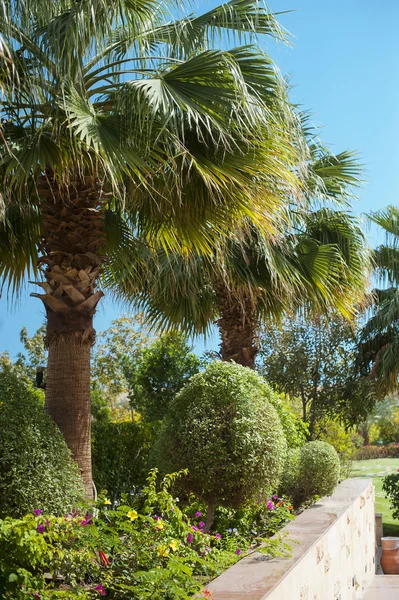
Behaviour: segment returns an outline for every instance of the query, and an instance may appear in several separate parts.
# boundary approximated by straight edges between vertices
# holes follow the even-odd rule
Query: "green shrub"
[[[216,361],[209,364],[206,370],[194,376],[170,405],[156,446],[159,466],[166,472],[187,468],[189,472],[184,481],[186,489],[204,500],[209,505],[208,526],[212,520],[212,510],[217,505],[236,507],[257,496],[264,490],[275,488],[281,473],[286,453],[286,443],[277,412],[270,402],[270,388],[259,384],[260,377],[255,373],[236,364]]]
[[[326,442],[320,441],[314,441],[306,444],[300,449],[292,450],[289,452],[284,475],[280,485],[280,493],[284,494],[292,498],[293,503],[296,508],[303,504],[311,501],[316,497],[331,495],[339,480],[340,468],[340,463],[338,455],[334,448]]]
[[[356,460],[364,460],[382,458],[399,458],[399,444],[390,444],[386,445],[377,446],[371,445],[367,445],[360,448],[357,452],[355,456]]]
[[[40,391],[34,390],[21,374],[10,365],[4,364],[0,371],[0,515],[20,516],[31,510],[40,508],[56,513],[62,513],[82,502],[83,490],[76,465],[72,459],[62,435],[49,416],[44,413]]]
[[[386,491],[386,496],[390,501],[390,507],[392,510],[392,515],[395,519],[399,519],[399,473],[395,473],[386,476],[383,480],[382,488],[385,493]]]
[[[92,450],[93,478],[98,490],[106,490],[113,503],[121,498],[122,494],[136,492],[145,485],[148,472],[148,456],[155,439],[156,429],[152,424],[140,422],[121,422],[99,421],[92,424]]]

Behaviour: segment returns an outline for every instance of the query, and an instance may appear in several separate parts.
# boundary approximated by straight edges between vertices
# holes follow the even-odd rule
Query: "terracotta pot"
[[[380,563],[384,574],[399,574],[399,537],[381,537],[382,548],[382,552],[381,559]]]

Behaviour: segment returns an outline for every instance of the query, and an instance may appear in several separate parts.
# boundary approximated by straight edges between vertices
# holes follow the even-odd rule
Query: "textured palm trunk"
[[[258,321],[253,301],[251,296],[242,292],[238,294],[233,294],[222,285],[217,290],[217,298],[220,317],[217,322],[221,336],[220,353],[221,359],[225,361],[233,361],[243,366],[253,369],[255,365],[255,360],[259,349],[257,341]]]
[[[87,496],[92,498],[91,449],[90,425],[91,421],[90,400],[90,350],[95,340],[95,331],[93,327],[93,316],[103,293],[94,289],[105,257],[98,253],[105,240],[103,225],[101,192],[95,179],[81,177],[68,187],[59,185],[48,174],[38,186],[42,220],[42,255],[38,262],[45,281],[35,283],[41,287],[44,293],[32,295],[41,299],[45,306],[47,318],[46,342],[49,353],[45,407],[62,432],[80,470]]]

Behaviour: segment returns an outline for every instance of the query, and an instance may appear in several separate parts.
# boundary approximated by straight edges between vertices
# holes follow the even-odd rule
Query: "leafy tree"
[[[110,414],[114,419],[119,420],[128,417],[129,411],[128,396],[130,385],[127,375],[133,369],[140,356],[143,349],[152,339],[143,324],[143,315],[137,314],[133,316],[123,316],[113,321],[108,329],[98,335],[97,342],[92,355],[91,390],[92,402],[95,406],[96,417],[100,419],[106,418],[108,408]]]
[[[17,357],[17,362],[25,367],[27,373],[31,381],[35,381],[38,387],[44,387],[44,372],[47,361],[47,354],[45,348],[44,338],[45,334],[45,325],[42,325],[32,337],[29,336],[26,327],[23,327],[20,333],[20,340],[23,344],[24,348],[27,353],[27,357],[20,352]],[[42,373],[42,377],[38,377],[38,373]]]
[[[286,393],[292,398],[299,398],[302,406],[302,418],[309,424],[311,437],[314,433],[316,423],[323,420],[327,417],[339,419],[348,427],[362,421],[375,404],[376,400],[373,385],[367,377],[359,376],[356,369],[357,345],[357,335],[351,324],[337,316],[306,318],[300,315],[296,316],[287,316],[280,325],[272,324],[265,325],[261,333],[261,345],[259,370],[278,391]]]
[[[201,366],[201,360],[194,354],[190,352],[191,349],[183,335],[171,332],[163,335],[150,346],[143,348],[137,362],[127,376],[130,383],[129,399],[133,408],[139,411],[147,421],[161,420],[164,416],[170,403],[183,386],[189,381],[190,377],[198,372]]]
[[[386,243],[378,247],[373,253],[376,277],[379,283],[383,285],[383,289],[375,289],[373,295],[373,304],[371,317],[363,328],[360,343],[360,355],[359,364],[363,372],[370,372],[376,384],[378,393],[382,397],[386,394],[397,390],[399,370],[399,248],[399,208],[389,205],[386,209],[370,214],[370,220],[381,227],[386,235]]]
[[[257,374],[239,365],[215,360],[203,371],[193,376],[188,384],[183,388],[170,405],[156,445],[156,451],[159,465],[166,472],[188,468],[188,475],[182,481],[187,490],[193,492],[208,504],[208,512],[206,520],[206,530],[212,525],[216,505],[237,507],[264,491],[269,491],[277,485],[285,459],[286,443],[282,427],[277,412],[270,402],[271,389]]]
[[[144,240],[151,248],[164,247],[175,250],[210,249],[213,228],[225,231],[249,214],[265,224],[271,224],[278,199],[269,193],[271,179],[280,181],[281,201],[293,183],[290,142],[287,127],[276,117],[270,118],[270,105],[281,102],[282,83],[269,58],[255,46],[257,34],[283,38],[274,16],[253,0],[231,1],[202,15],[164,22],[168,6],[155,0],[90,0],[84,3],[73,0],[27,0],[23,2],[3,2],[0,7],[0,81],[2,93],[0,136],[0,279],[7,282],[14,295],[27,274],[35,276],[46,312],[46,340],[49,352],[46,387],[46,409],[59,426],[80,467],[88,496],[91,492],[90,421],[90,351],[95,339],[93,316],[104,291],[98,288],[101,279],[115,294],[123,284],[119,275],[121,268],[137,278]],[[241,47],[223,51],[216,47],[220,31],[229,31],[229,39],[240,39]]]

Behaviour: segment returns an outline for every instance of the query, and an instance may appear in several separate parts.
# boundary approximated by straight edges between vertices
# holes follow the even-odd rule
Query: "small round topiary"
[[[184,482],[185,487],[208,503],[207,527],[212,521],[214,508],[218,505],[235,507],[252,498],[264,490],[275,488],[281,473],[286,453],[286,442],[277,412],[269,402],[268,393],[269,388],[253,384],[261,378],[249,369],[233,363],[216,361],[208,365],[206,370],[193,376],[188,383],[170,404],[157,444],[158,465],[165,472],[172,472],[187,468],[189,472]]]
[[[28,381],[10,365],[4,364],[0,371],[0,518],[7,516],[19,517],[35,509],[42,509],[48,512],[61,514],[83,503],[83,489],[76,465],[73,460],[62,435],[50,418],[44,412],[39,391],[32,388]]]
[[[320,496],[331,495],[339,480],[340,468],[340,462],[339,457],[335,449],[329,443],[321,441],[307,442],[301,449],[293,450],[289,453],[284,470],[285,472],[282,478],[279,491],[283,494],[290,496],[295,507],[310,501],[316,496]]]

